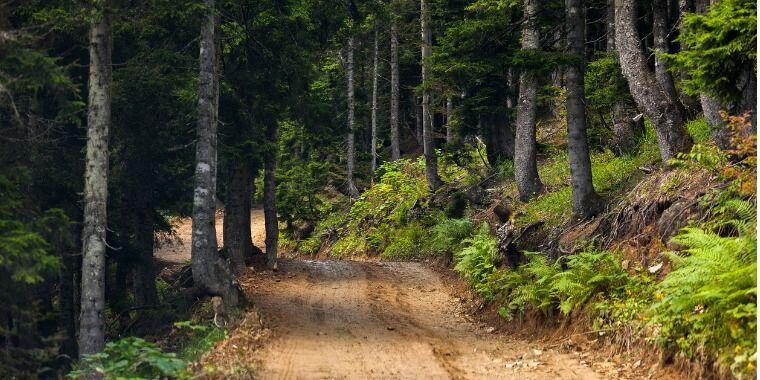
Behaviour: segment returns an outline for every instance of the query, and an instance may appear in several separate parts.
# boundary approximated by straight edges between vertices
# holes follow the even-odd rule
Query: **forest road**
[[[258,272],[246,291],[249,298],[268,322],[274,335],[249,358],[261,379],[584,379],[601,378],[592,369],[580,363],[577,358],[551,350],[540,351],[538,346],[515,337],[496,334],[490,329],[469,321],[459,300],[449,292],[440,275],[423,264],[410,262],[372,262],[281,260],[279,272]]]

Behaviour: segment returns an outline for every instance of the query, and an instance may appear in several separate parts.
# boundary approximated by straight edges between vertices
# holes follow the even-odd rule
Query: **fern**
[[[466,239],[470,237],[474,231],[475,226],[469,219],[446,219],[431,228],[431,237],[430,250],[435,253],[439,253],[454,252],[460,250],[462,245]]]
[[[495,239],[490,235],[488,223],[482,223],[474,237],[464,240],[465,247],[454,255],[456,263],[454,269],[460,273],[472,286],[476,287],[481,286],[488,281],[489,276],[495,271],[498,259],[497,254],[497,244]]]

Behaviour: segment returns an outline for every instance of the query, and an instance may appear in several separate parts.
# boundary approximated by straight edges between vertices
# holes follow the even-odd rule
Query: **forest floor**
[[[545,379],[647,378],[647,370],[611,360],[611,356],[602,351],[591,354],[577,350],[558,349],[550,340],[527,338],[501,332],[474,314],[463,293],[461,281],[447,269],[416,262],[389,262],[281,259],[278,271],[255,271],[252,267],[240,282],[252,306],[240,316],[240,320],[256,320],[254,324],[243,322],[230,329],[228,340],[221,342],[202,360],[204,367],[214,367],[227,373],[224,377],[279,379],[407,378],[458,379]],[[190,220],[180,220],[177,224],[177,235],[173,244],[164,244],[155,254],[160,261],[177,263],[189,261]],[[259,245],[263,239],[263,218],[259,209],[252,213],[254,242]],[[218,229],[221,244],[221,218],[217,218]]]

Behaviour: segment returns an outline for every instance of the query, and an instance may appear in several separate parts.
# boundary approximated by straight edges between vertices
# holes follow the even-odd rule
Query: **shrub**
[[[392,237],[380,256],[385,259],[406,258],[411,257],[421,253],[425,235],[425,231],[422,225],[418,222],[412,222],[407,225],[396,229],[392,233],[388,235]]]
[[[68,377],[76,379],[87,378],[94,374],[99,374],[107,379],[142,378],[180,378],[187,377],[185,361],[178,358],[176,354],[163,352],[155,344],[136,337],[128,337],[112,342],[108,342],[101,353],[86,356],[80,364],[79,368],[69,373]]]

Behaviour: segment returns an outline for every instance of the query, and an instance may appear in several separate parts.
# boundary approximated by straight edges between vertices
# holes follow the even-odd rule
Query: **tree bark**
[[[105,283],[106,265],[105,260],[107,220],[108,144],[108,137],[111,120],[111,95],[112,73],[111,65],[112,43],[112,33],[110,16],[104,6],[97,10],[103,13],[90,25],[90,63],[89,68],[88,121],[84,200],[84,215],[82,237],[82,284],[79,341],[79,353],[80,357],[102,351],[104,344]]]
[[[425,168],[427,183],[430,190],[435,191],[441,186],[442,182],[438,173],[437,157],[433,137],[433,115],[431,107],[430,92],[425,86],[426,81],[430,79],[430,59],[432,52],[432,40],[431,29],[429,23],[429,14],[427,0],[420,0],[421,46],[421,73],[423,86],[422,103],[422,128],[423,154],[425,158]]]
[[[253,175],[249,164],[240,160],[232,160],[230,164],[227,180],[223,229],[224,246],[230,260],[232,272],[238,277],[245,272],[245,257],[252,253],[251,220],[251,198]]]
[[[373,73],[372,86],[371,125],[371,154],[372,158],[371,165],[371,171],[374,176],[377,166],[377,107],[378,99],[377,101],[378,93],[378,28],[376,24],[374,32]]]
[[[655,76],[665,92],[669,96],[671,101],[679,107],[683,114],[683,108],[680,102],[675,86],[673,76],[668,70],[667,62],[661,54],[670,52],[669,31],[668,0],[652,0],[653,14],[653,32],[655,56]]]
[[[421,99],[417,99],[415,96],[415,102],[414,106],[415,110],[415,138],[419,146],[423,146],[423,113],[421,103]],[[419,103],[416,102],[419,100]]]
[[[354,199],[358,198],[359,193],[354,181],[355,155],[355,105],[354,82],[354,37],[350,36],[348,41],[347,64],[347,101],[348,113],[347,120],[348,124],[347,145],[347,193]]]
[[[453,128],[451,124],[452,117],[453,113],[453,102],[450,96],[446,100],[446,144],[453,144],[454,140],[454,135]]]
[[[276,123],[270,123],[266,129],[266,135],[267,143],[271,148],[264,157],[264,176],[263,203],[265,222],[265,246],[267,267],[271,269],[275,269],[278,250],[278,239],[279,231],[276,202],[276,168],[279,146],[277,140],[278,128]]]
[[[523,69],[520,75],[519,95],[517,110],[515,149],[515,174],[520,200],[527,201],[543,190],[543,185],[539,177],[537,167],[536,116],[538,81],[534,73]],[[538,5],[536,0],[524,0],[524,21],[522,37],[522,48],[526,50],[539,50],[539,38],[537,26]]]
[[[617,100],[613,105],[611,112],[613,126],[612,149],[617,155],[620,155],[632,153],[636,146],[636,132],[638,123],[633,120],[636,113],[635,107],[627,101]],[[607,5],[607,52],[614,52],[616,49],[615,36],[615,9],[614,0],[608,0]]]
[[[400,82],[399,73],[398,50],[398,29],[396,21],[394,17],[391,24],[390,58],[391,72],[391,97],[390,101],[391,105],[390,114],[391,155],[391,160],[396,160],[400,158],[399,129],[399,80]]]
[[[587,133],[584,85],[585,47],[585,5],[584,0],[566,0],[566,26],[569,55],[573,57],[579,61],[568,66],[566,72],[566,85],[567,91],[566,102],[566,108],[568,135],[568,156],[570,169],[573,201],[573,212],[576,217],[585,219],[593,215],[599,207],[599,198],[593,187],[591,165]]]
[[[217,48],[215,40],[216,17],[214,0],[203,0],[208,12],[201,28],[199,60],[200,64],[196,153],[195,184],[193,205],[191,263],[194,283],[200,290],[213,296],[221,296],[227,309],[239,303],[239,295],[227,262],[218,255],[215,224],[216,202],[216,185],[217,157],[216,146],[218,94]]]
[[[158,298],[156,284],[156,273],[153,260],[154,242],[154,221],[153,217],[154,207],[152,194],[153,186],[151,179],[147,179],[138,186],[137,202],[133,205],[135,214],[133,230],[134,235],[133,239],[136,256],[133,268],[133,292],[135,300],[135,306],[139,308],[138,315],[147,317],[151,315],[149,307],[154,307],[158,305]]]
[[[639,107],[652,122],[654,126],[662,159],[666,163],[679,152],[685,152],[691,147],[692,141],[684,126],[683,116],[679,107],[670,97],[657,80],[648,67],[639,38],[636,26],[637,15],[635,0],[615,0],[615,40],[619,53],[619,58],[623,74],[628,81],[631,92]]]

